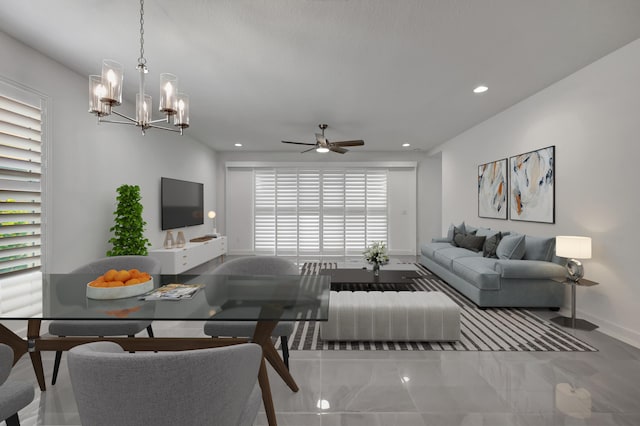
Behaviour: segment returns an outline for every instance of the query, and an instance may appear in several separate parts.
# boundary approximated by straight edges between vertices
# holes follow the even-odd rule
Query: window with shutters
[[[40,289],[42,256],[42,157],[42,129],[43,115],[41,106],[44,102],[35,95],[26,97],[28,101],[4,95],[6,87],[0,84],[0,281],[3,297],[0,301],[0,309],[1,313],[31,314],[36,315],[41,309],[41,297],[39,292],[33,290]]]
[[[387,241],[388,226],[387,207],[387,169],[347,169],[260,168],[256,168],[254,173],[254,246],[256,254],[273,254],[281,256],[342,256],[361,255],[371,241]]]

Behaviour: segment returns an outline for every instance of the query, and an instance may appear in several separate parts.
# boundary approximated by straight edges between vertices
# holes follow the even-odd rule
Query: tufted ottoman
[[[328,322],[320,322],[320,336],[322,340],[365,341],[454,341],[460,339],[460,307],[442,292],[417,292],[373,291],[369,292],[359,291],[332,291],[330,294]]]

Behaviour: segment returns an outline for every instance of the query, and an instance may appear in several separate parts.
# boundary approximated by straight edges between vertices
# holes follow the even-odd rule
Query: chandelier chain
[[[144,57],[144,0],[140,0],[140,56],[138,59],[138,64],[143,66],[146,65],[146,60]]]

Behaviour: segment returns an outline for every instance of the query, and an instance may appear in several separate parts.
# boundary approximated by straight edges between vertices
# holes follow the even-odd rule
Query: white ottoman
[[[385,292],[343,291],[338,292],[332,291],[330,294],[328,322],[320,322],[320,335],[323,340],[362,341],[455,341],[460,339],[460,307],[442,292],[401,292],[389,291]]]

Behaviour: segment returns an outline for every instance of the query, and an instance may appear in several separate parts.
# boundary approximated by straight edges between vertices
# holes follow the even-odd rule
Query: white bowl
[[[86,297],[92,299],[104,300],[109,299],[118,299],[131,297],[143,294],[151,291],[154,287],[153,276],[148,281],[130,286],[110,287],[93,287],[87,284]]]

